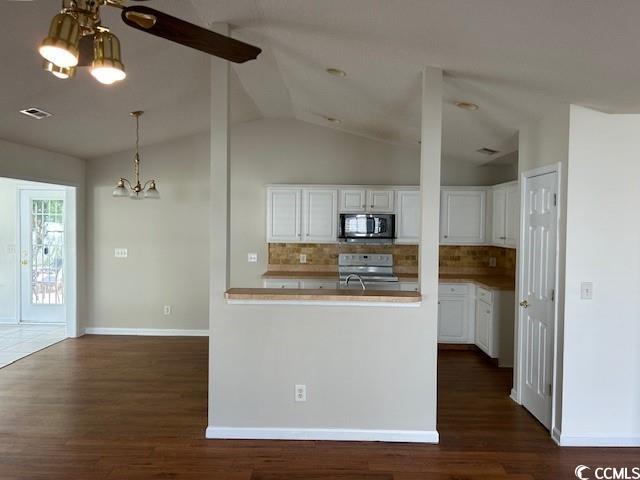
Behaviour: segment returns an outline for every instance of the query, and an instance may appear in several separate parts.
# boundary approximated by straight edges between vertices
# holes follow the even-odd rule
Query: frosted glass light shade
[[[123,179],[122,181],[121,179],[113,190],[113,196],[116,197],[128,197],[129,195],[129,190],[125,187]]]
[[[156,186],[155,181],[151,181],[149,188],[145,191],[144,198],[149,199],[159,199],[160,197],[159,191],[157,190]]]

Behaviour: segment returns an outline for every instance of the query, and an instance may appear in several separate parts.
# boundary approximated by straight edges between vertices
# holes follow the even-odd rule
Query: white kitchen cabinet
[[[519,224],[519,189],[517,183],[510,183],[494,187],[493,192],[493,216],[492,243],[496,245],[513,247],[517,247]]]
[[[476,293],[475,344],[491,358],[498,358],[500,366],[509,367],[513,366],[515,307],[515,291],[493,290],[478,287]]]
[[[387,189],[381,190],[371,189],[367,191],[367,207],[369,212],[374,213],[394,213],[394,201],[395,191]]]
[[[352,189],[344,189],[340,190],[340,213],[363,213],[367,211],[366,194],[366,189],[359,189],[356,188]]]
[[[339,288],[339,281],[336,274],[336,280],[322,279],[305,279],[301,281],[301,288],[306,289],[335,289]]]
[[[439,284],[438,309],[438,343],[453,343],[470,344],[474,343],[474,339],[473,324],[474,320],[473,316],[472,299],[473,285],[461,284]]]
[[[301,241],[301,229],[302,191],[298,188],[279,188],[267,188],[267,241],[271,243],[282,243],[297,242]]]
[[[505,245],[515,247],[518,245],[520,221],[520,192],[519,185],[516,183],[509,186],[506,190],[506,204],[505,237],[506,235]]]
[[[307,243],[335,243],[337,240],[337,201],[338,191],[335,189],[305,189],[302,191],[303,201],[303,219],[302,240]]]
[[[279,279],[265,279],[263,282],[263,287],[266,288],[289,289],[296,289],[301,288],[300,282],[298,279],[283,278]]]
[[[418,244],[420,237],[420,219],[421,215],[420,200],[420,192],[416,190],[400,190],[397,192],[396,209],[396,243],[401,244]]]
[[[340,213],[394,213],[394,204],[395,190],[391,189],[376,189],[354,188],[340,189]]]
[[[482,189],[442,189],[441,196],[440,243],[445,244],[470,245],[485,243],[485,225],[486,191]]]
[[[399,282],[399,290],[402,291],[409,291],[418,292],[419,290],[419,283],[415,282]]]
[[[497,357],[497,352],[494,351],[494,347],[492,339],[494,331],[492,323],[493,321],[493,317],[492,306],[478,299],[476,303],[475,330],[475,344],[488,355],[493,358]]]

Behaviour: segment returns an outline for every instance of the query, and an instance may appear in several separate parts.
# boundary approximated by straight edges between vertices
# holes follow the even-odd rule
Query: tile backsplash
[[[416,273],[418,268],[418,247],[414,245],[363,245],[343,244],[270,243],[269,248],[269,270],[280,270],[333,271],[337,270],[337,261],[339,253],[376,253],[393,254],[396,271],[406,273]],[[515,276],[516,260],[516,251],[512,249],[489,246],[440,246],[439,261],[441,273],[475,273],[498,274]],[[496,258],[496,267],[489,268],[490,257]],[[302,265],[299,260],[301,254],[306,255],[307,263]]]
[[[292,270],[304,269],[309,266],[308,270],[323,271],[333,271],[337,270],[338,255],[342,253],[366,253],[393,254],[396,270],[417,269],[418,261],[418,247],[414,245],[371,245],[335,244],[277,243],[270,243],[269,248],[269,270],[286,270],[283,266],[289,267],[293,266],[300,267]],[[307,264],[300,264],[299,258],[302,253],[307,257]]]

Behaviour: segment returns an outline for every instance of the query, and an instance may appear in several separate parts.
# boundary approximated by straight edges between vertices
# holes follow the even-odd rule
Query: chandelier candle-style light
[[[145,112],[141,111],[135,111],[130,113],[136,120],[136,150],[134,160],[134,179],[135,183],[133,185],[127,178],[120,178],[113,191],[113,197],[129,197],[133,199],[139,199],[143,198],[152,199],[156,199],[161,198],[157,189],[155,180],[149,180],[142,185],[140,181],[139,131],[139,124],[140,116]],[[144,197],[139,197],[142,192]]]

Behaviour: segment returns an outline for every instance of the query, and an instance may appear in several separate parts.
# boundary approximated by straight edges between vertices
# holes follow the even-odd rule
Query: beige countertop
[[[278,289],[256,288],[231,288],[225,294],[226,300],[247,301],[290,301],[339,302],[395,303],[399,304],[420,303],[422,298],[419,292],[400,291],[368,290],[324,289]]]
[[[439,274],[439,281],[442,283],[473,283],[484,288],[496,290],[515,290],[515,279],[511,277],[504,275],[472,274],[467,273],[453,274]],[[313,272],[291,271],[266,271],[261,278],[274,279],[282,278],[303,279],[337,279],[338,275],[336,272]],[[418,274],[411,274],[401,273],[397,275],[400,281],[405,282],[418,282]]]

